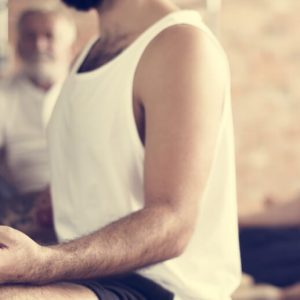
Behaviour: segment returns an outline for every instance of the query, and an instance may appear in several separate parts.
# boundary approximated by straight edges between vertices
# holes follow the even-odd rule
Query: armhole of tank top
[[[144,39],[149,38],[145,41],[143,41],[143,45],[136,58],[131,78],[132,78],[131,86],[129,84],[130,92],[130,98],[131,100],[129,105],[127,105],[128,110],[127,115],[128,117],[129,129],[132,141],[139,151],[139,155],[143,157],[145,148],[141,140],[138,132],[138,128],[135,119],[134,111],[133,98],[134,92],[133,92],[136,73],[141,60],[148,47],[152,44],[156,38],[166,30],[172,27],[179,25],[189,25],[196,28],[205,33],[208,37],[215,45],[219,50],[221,55],[223,55],[225,61],[227,62],[227,57],[218,43],[217,40],[205,25],[201,22],[190,22],[186,20],[172,20],[173,22],[167,24],[157,32],[155,31],[151,33],[150,38],[147,35]],[[228,97],[230,88],[230,74],[229,67],[227,67],[227,80],[226,85],[224,88],[224,94],[219,126],[217,134],[216,143],[216,148],[218,144],[221,137],[221,134],[228,116],[230,105]]]

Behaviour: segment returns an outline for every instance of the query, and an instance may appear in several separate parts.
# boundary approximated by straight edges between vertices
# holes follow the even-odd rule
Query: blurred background
[[[182,7],[198,9],[208,24],[219,36],[225,48],[230,60],[232,72],[232,80],[233,106],[236,136],[239,207],[242,212],[258,209],[263,199],[268,195],[274,195],[279,198],[287,199],[295,195],[300,189],[300,154],[298,150],[300,146],[300,128],[299,124],[300,108],[300,91],[298,87],[300,64],[300,36],[298,32],[300,25],[300,19],[298,14],[300,10],[300,2],[293,0],[227,0],[222,2],[218,0],[176,0]],[[28,0],[8,0],[9,40],[10,44],[9,48],[2,42],[6,39],[5,25],[6,20],[4,9],[0,11],[1,17],[1,51],[10,50],[10,61],[6,70],[13,69],[14,61],[12,51],[15,38],[14,29],[17,17],[22,10],[29,6],[39,4],[40,1]],[[77,46],[78,50],[95,34],[96,22],[94,13],[85,14],[72,11],[78,27],[78,37]],[[57,0],[47,0],[46,5],[52,5]],[[1,5],[7,1],[0,0]]]
[[[300,22],[299,16],[300,2],[292,0],[225,0],[221,12],[221,37],[230,59],[232,71],[233,89],[233,107],[235,123],[237,154],[238,188],[240,210],[247,210],[257,208],[266,195],[272,195],[284,199],[289,199],[299,192],[300,158],[299,148],[300,144],[300,129],[299,125],[300,107],[299,73],[300,67],[300,37],[298,33]]]

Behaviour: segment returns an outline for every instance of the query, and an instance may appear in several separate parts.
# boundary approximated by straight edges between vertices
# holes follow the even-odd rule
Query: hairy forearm
[[[164,207],[154,207],[136,212],[92,234],[71,242],[55,246],[48,249],[47,265],[46,270],[46,277],[40,279],[46,281],[86,278],[97,277],[102,277],[132,271],[145,266],[174,257],[180,254],[191,234],[191,226],[190,222],[184,222],[179,219],[177,214]]]

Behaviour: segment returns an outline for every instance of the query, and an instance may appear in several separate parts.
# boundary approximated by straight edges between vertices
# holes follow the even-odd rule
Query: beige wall
[[[255,206],[266,194],[273,194],[283,198],[289,197],[300,190],[300,92],[299,84],[300,74],[300,37],[299,33],[300,23],[300,1],[292,0],[225,0],[222,15],[222,37],[231,62],[233,81],[233,103],[237,145],[237,163],[239,198],[242,210]]]

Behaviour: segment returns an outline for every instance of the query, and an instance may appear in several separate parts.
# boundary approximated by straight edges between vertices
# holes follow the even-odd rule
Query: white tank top
[[[183,10],[169,14],[151,26],[118,56],[98,69],[84,73],[76,73],[89,50],[89,45],[78,60],[64,86],[54,111],[49,129],[50,149],[52,176],[52,185],[55,225],[60,240],[70,240],[95,231],[111,222],[142,208],[144,203],[143,192],[143,169],[144,149],[137,132],[133,112],[132,97],[134,74],[139,61],[146,47],[163,30],[175,24],[189,24],[198,28],[207,34],[222,51],[221,47],[201,20],[197,11]],[[230,84],[228,79],[228,87],[224,95],[224,108],[220,125],[214,160],[204,194],[199,201],[199,217],[194,234],[186,251],[182,256],[139,271],[140,274],[153,280],[175,293],[176,299],[187,300],[227,300],[239,283],[240,271],[237,225],[234,146],[230,98]]]

